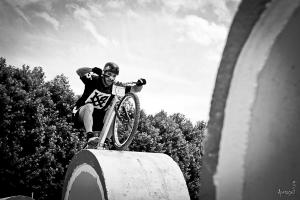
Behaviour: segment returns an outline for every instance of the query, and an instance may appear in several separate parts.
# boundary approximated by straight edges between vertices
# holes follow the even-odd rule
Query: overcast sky
[[[8,64],[19,67],[25,64],[32,67],[37,66],[43,67],[47,80],[53,79],[56,75],[63,74],[69,78],[71,87],[76,94],[81,94],[84,87],[75,71],[80,67],[102,67],[107,61],[112,61],[120,65],[120,74],[118,78],[121,81],[136,81],[139,77],[147,78],[147,84],[139,95],[142,108],[149,114],[154,114],[164,109],[168,114],[180,112],[193,122],[208,119],[211,98],[219,63],[231,22],[240,0],[82,0],[0,0],[0,56],[5,57]]]

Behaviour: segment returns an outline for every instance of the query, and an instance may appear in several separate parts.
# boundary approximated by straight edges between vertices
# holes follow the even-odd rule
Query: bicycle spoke
[[[121,148],[131,142],[133,136],[131,135],[136,132],[137,124],[135,125],[133,124],[137,123],[138,117],[137,117],[139,113],[139,102],[135,102],[138,100],[132,95],[128,95],[128,96],[121,100],[120,104],[119,105],[117,110],[116,108],[116,115],[114,127],[114,137],[115,145],[117,148]],[[130,140],[129,142],[127,141]]]

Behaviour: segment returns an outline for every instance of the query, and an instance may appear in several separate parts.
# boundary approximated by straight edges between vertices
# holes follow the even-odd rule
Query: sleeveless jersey
[[[85,88],[83,94],[76,103],[76,107],[77,109],[84,105],[89,103],[93,104],[95,109],[101,110],[105,110],[110,104],[114,96],[112,93],[112,89],[113,85],[107,87],[106,88],[104,84],[101,76],[96,76],[93,75],[89,76],[84,76],[80,78],[83,82],[85,84]],[[126,85],[125,93],[127,93],[130,91],[131,87],[127,86]]]

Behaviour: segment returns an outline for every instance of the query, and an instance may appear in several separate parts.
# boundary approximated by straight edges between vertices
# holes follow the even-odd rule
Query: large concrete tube
[[[159,153],[149,153],[122,151],[94,150],[81,150],[72,160],[68,168],[65,178],[62,200],[81,200],[85,199],[94,200],[157,200],[186,200],[190,199],[185,181],[182,173],[178,165],[167,155]]]
[[[224,51],[217,78],[211,107],[207,141],[205,145],[204,172],[202,199],[239,200],[262,199],[266,200],[281,199],[299,199],[298,185],[300,181],[300,103],[300,25],[300,0],[282,0],[255,0],[243,0],[232,25]]]
[[[3,198],[0,199],[1,200],[33,200],[35,199],[25,196],[17,195],[19,196],[14,196]]]

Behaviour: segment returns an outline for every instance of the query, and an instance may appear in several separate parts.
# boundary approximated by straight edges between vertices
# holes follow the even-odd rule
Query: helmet
[[[111,72],[116,74],[119,75],[119,66],[116,64],[112,62],[109,62],[105,64],[103,71],[104,73],[107,72]]]

